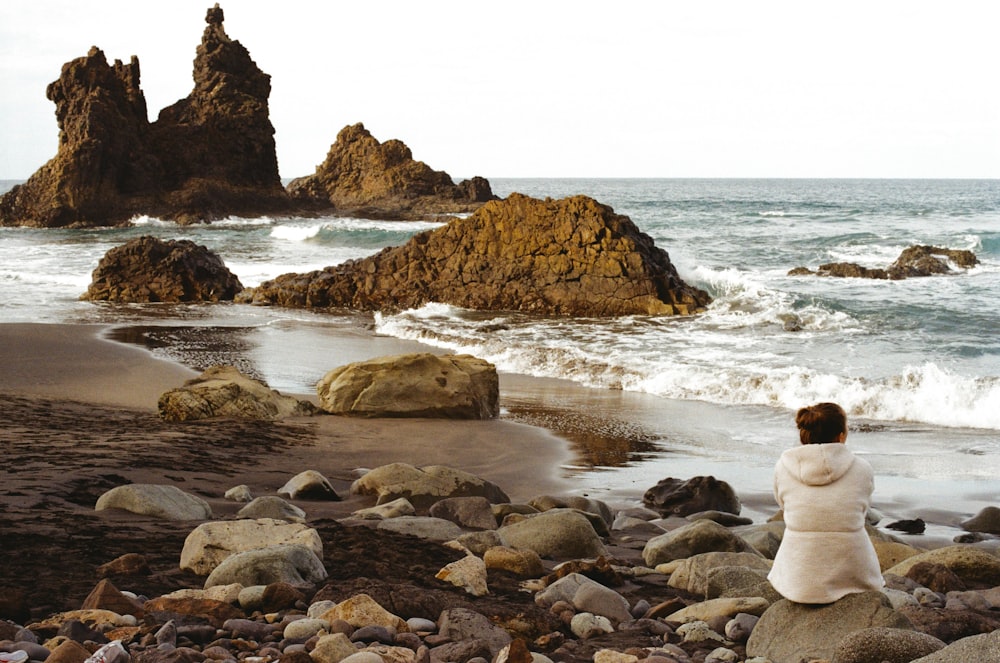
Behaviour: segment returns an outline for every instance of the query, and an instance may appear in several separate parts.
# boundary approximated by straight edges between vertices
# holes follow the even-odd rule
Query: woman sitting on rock
[[[831,603],[850,593],[881,589],[884,583],[876,553],[865,529],[866,514],[874,487],[873,470],[868,462],[855,456],[844,444],[847,436],[846,413],[835,403],[820,403],[799,410],[796,417],[801,445],[783,452],[775,468],[774,492],[778,505],[784,510],[785,532],[768,579],[780,594],[793,602],[813,604]]]

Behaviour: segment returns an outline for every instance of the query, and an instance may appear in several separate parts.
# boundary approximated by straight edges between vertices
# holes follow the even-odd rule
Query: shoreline
[[[729,482],[742,500],[745,515],[760,523],[778,510],[768,489],[771,463],[748,464],[746,455],[765,452],[754,448],[734,454],[727,427],[711,421],[719,409],[707,403],[675,402],[633,392],[593,389],[562,380],[500,373],[501,418],[486,422],[391,419],[360,419],[322,415],[300,422],[316,430],[317,439],[336,439],[341,464],[331,472],[342,476],[350,469],[400,461],[417,465],[446,464],[478,474],[506,488],[513,498],[527,498],[542,494],[583,494],[622,508],[640,506],[643,492],[667,476],[685,479],[707,473]],[[0,361],[4,367],[0,393],[131,409],[155,414],[158,396],[200,373],[174,358],[158,358],[129,324],[0,323]],[[964,482],[952,505],[944,504],[913,490],[933,485],[929,481],[877,475],[874,507],[888,513],[884,523],[923,516],[929,525],[926,535],[908,539],[916,546],[933,547],[950,544],[958,523],[974,514],[961,510],[976,496],[987,506],[988,483]],[[329,368],[376,356],[416,351],[447,352],[421,343],[380,336],[355,327],[333,329],[337,360]],[[852,438],[854,449],[866,456],[879,441],[866,442]],[[951,480],[936,487],[936,495],[948,495]],[[280,391],[316,402],[316,395]],[[760,413],[748,410],[738,413],[749,420]],[[434,446],[412,443],[419,440],[435,440]],[[470,428],[474,428],[475,447],[469,444]],[[410,440],[406,446],[395,445],[393,439]],[[776,455],[782,450],[776,446],[765,451]]]

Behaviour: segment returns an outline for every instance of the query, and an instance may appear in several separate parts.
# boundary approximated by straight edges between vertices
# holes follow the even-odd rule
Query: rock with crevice
[[[333,307],[389,311],[420,307],[432,301],[470,309],[519,311],[558,315],[607,317],[631,315],[683,315],[701,312],[710,301],[709,294],[684,282],[666,253],[627,216],[616,214],[612,208],[586,196],[541,200],[513,193],[507,199],[488,202],[470,216],[413,236],[404,246],[386,248],[376,255],[303,274],[285,274],[242,293],[238,301],[266,305],[318,308]]]

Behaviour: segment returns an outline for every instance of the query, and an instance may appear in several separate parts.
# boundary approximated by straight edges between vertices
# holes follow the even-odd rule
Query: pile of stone
[[[427,584],[392,587],[373,579],[329,583],[322,539],[296,500],[340,498],[322,473],[310,469],[290,479],[276,494],[254,498],[246,486],[233,487],[225,496],[247,503],[234,519],[218,520],[199,506],[200,498],[162,487],[126,484],[104,494],[97,506],[200,522],[186,539],[178,567],[205,577],[203,586],[156,597],[137,596],[103,579],[78,609],[25,625],[0,622],[0,657],[51,663],[200,663],[204,661],[263,663],[384,663],[597,661],[601,663],[782,662],[801,661],[987,661],[1000,653],[1000,562],[995,539],[923,551],[871,526],[869,530],[887,581],[883,591],[853,594],[824,607],[795,604],[780,597],[765,579],[784,530],[779,518],[762,524],[722,525],[737,513],[696,510],[706,501],[733,506],[731,487],[710,477],[665,481],[646,498],[668,504],[670,516],[642,507],[613,512],[605,502],[584,497],[540,496],[524,504],[513,504],[501,488],[474,475],[443,466],[418,468],[398,462],[363,473],[349,488],[354,496],[373,496],[376,503],[340,520],[340,525],[413,535],[412,546],[439,545],[451,552],[451,562],[428,572]],[[497,610],[507,579],[518,579],[522,604],[514,611]],[[999,530],[995,506],[966,521],[986,537]],[[110,563],[125,581],[136,562],[127,556]],[[676,495],[699,493],[689,505]]]

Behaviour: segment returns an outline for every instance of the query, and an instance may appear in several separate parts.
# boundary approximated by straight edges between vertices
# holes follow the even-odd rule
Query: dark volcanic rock
[[[468,212],[478,208],[485,202],[496,199],[487,180],[479,176],[456,185],[446,172],[434,170],[424,163],[413,159],[410,149],[398,139],[381,143],[359,122],[340,131],[326,158],[313,175],[296,179],[289,184],[288,192],[297,199],[311,204],[332,205],[340,212],[373,218],[400,219],[430,214]]]
[[[205,247],[188,240],[162,240],[149,236],[143,236],[108,251],[94,270],[91,284],[81,299],[94,301],[101,300],[121,302],[215,302],[232,299],[243,289],[240,281],[228,269],[219,257]]]
[[[665,516],[687,516],[701,512],[714,511],[738,515],[741,510],[741,504],[733,489],[727,482],[719,480],[712,476],[697,476],[687,480],[666,477],[644,493],[643,504]]]
[[[488,202],[468,218],[455,220],[443,227],[416,235],[404,246],[385,249],[374,256],[305,274],[285,274],[242,295],[240,300],[294,307],[347,307],[365,310],[396,310],[415,307],[434,301],[480,310],[516,310],[560,315],[597,316],[694,314],[710,302],[708,294],[683,282],[665,251],[659,248],[630,219],[586,196],[540,200],[514,193],[505,200]]]
[[[0,198],[0,224],[45,227],[115,225],[139,214],[151,214],[184,222],[289,208],[290,202],[279,180],[273,132],[268,113],[269,77],[259,70],[241,43],[229,39],[222,26],[223,12],[217,6],[208,12],[206,28],[194,64],[195,87],[190,96],[163,110],[156,122],[149,124],[145,99],[140,86],[140,67],[135,55],[127,65],[117,60],[110,66],[103,52],[94,46],[86,56],[64,64],[59,79],[48,86],[47,97],[55,103],[60,135],[57,155],[27,180]]]

